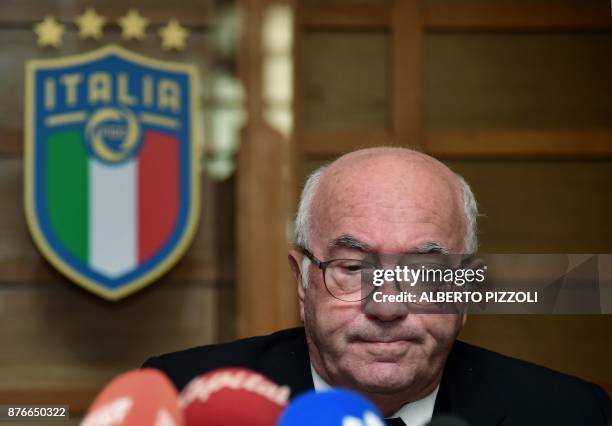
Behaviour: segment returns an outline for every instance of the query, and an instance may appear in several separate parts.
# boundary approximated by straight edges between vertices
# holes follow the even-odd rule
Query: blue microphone
[[[310,391],[299,396],[287,407],[279,419],[278,426],[308,426],[312,425],[323,426],[385,426],[385,421],[377,408],[369,401],[355,392],[338,389],[333,389],[320,392]]]

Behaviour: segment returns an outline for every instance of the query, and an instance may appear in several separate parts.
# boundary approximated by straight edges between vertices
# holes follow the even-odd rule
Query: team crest
[[[147,285],[167,271],[185,251],[195,232],[199,210],[199,158],[196,141],[197,70],[193,66],[159,61],[135,54],[112,45],[88,53],[59,59],[29,61],[26,73],[25,205],[29,228],[36,244],[47,259],[72,281],[109,300],[117,300]]]

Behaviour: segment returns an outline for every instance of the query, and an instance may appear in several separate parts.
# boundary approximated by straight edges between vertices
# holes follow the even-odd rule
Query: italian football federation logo
[[[36,244],[47,259],[72,281],[109,300],[117,300],[147,285],[168,270],[185,251],[196,229],[199,212],[199,158],[196,141],[197,70],[191,65],[164,62],[134,54],[117,46],[112,45],[81,55],[50,60],[33,60],[28,63],[26,80],[25,203],[28,224]]]

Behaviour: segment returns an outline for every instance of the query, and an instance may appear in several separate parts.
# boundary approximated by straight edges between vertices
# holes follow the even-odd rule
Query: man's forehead
[[[458,188],[454,174],[450,178],[445,172],[439,173],[436,167],[422,161],[412,162],[401,161],[391,158],[360,160],[353,167],[348,167],[348,161],[341,168],[334,164],[323,174],[311,211],[311,223],[314,233],[318,234],[320,244],[328,245],[331,240],[338,237],[338,231],[352,235],[371,236],[372,243],[380,243],[381,235],[386,240],[391,234],[398,238],[397,244],[406,247],[420,238],[420,243],[431,241],[426,234],[450,235],[452,228],[456,228],[461,221]],[[366,239],[361,238],[363,243],[367,243]],[[413,226],[415,233],[410,233]]]
[[[386,218],[391,221],[402,221],[419,217],[423,220],[429,220],[429,216],[437,216],[445,212],[451,212],[459,206],[457,188],[447,180],[432,176],[418,176],[407,174],[395,174],[385,171],[379,174],[373,174],[365,171],[358,177],[354,172],[339,174],[322,181],[314,202],[312,214],[328,220],[335,220],[339,217],[356,215],[370,217]]]
[[[419,156],[404,156],[380,155],[358,157],[353,160],[343,159],[331,164],[321,177],[319,193],[323,199],[330,198],[335,201],[362,196],[380,199],[398,197],[418,203],[421,199],[428,199],[431,195],[448,197],[453,195],[457,188],[457,178],[447,167],[437,161]]]

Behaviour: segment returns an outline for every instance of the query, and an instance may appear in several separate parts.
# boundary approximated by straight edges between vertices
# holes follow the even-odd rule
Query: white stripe
[[[112,278],[128,272],[137,266],[137,164],[133,159],[118,165],[108,165],[92,158],[89,163],[90,182],[89,187],[89,215],[90,219],[89,230],[90,267],[108,277]]]

